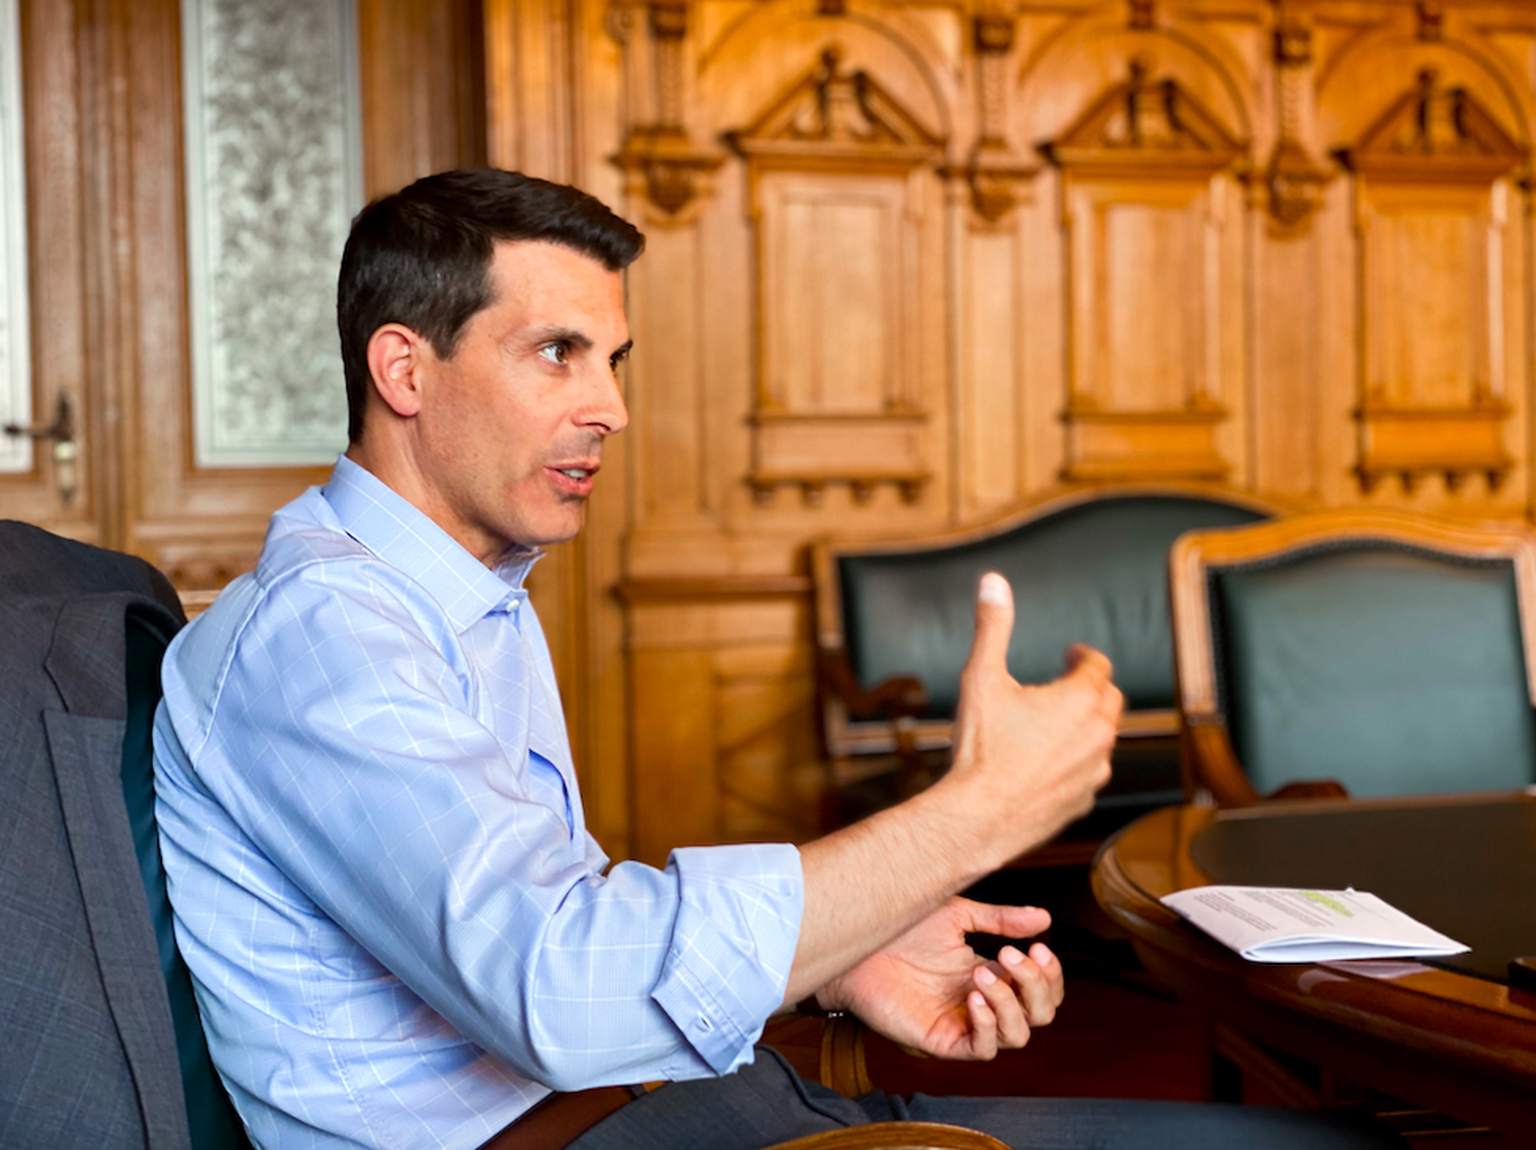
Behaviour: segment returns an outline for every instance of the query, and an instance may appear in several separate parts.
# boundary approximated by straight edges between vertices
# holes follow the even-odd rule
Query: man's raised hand
[[[987,575],[979,585],[975,642],[963,674],[952,767],[934,786],[906,801],[800,847],[806,904],[784,1001],[793,1003],[832,982],[943,907],[947,899],[1016,856],[1047,841],[1071,819],[1086,812],[1109,775],[1108,759],[1122,702],[1103,654],[1078,646],[1068,653],[1066,674],[1047,686],[1022,686],[1008,673],[1006,658],[1013,622],[1012,591],[999,575]],[[974,987],[980,999],[965,998],[966,1025],[952,1031],[953,1042],[973,1042],[971,1057],[982,1056],[989,1032],[1008,1041],[1013,1015],[1003,993],[983,978]],[[860,1009],[874,1009],[872,995],[863,995]]]
[[[990,572],[980,580],[976,605],[976,631],[971,654],[962,674],[952,767],[944,782],[974,789],[983,814],[979,831],[999,836],[1003,860],[1047,841],[1068,822],[1091,809],[1094,793],[1109,780],[1109,757],[1122,704],[1121,694],[1111,681],[1111,666],[1105,655],[1083,645],[1068,650],[1065,675],[1046,686],[1021,686],[1007,670],[1007,653],[1014,621],[1012,590],[1003,576]]]

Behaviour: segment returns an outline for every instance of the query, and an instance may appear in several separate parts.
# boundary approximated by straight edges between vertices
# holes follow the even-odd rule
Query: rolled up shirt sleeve
[[[795,949],[803,901],[798,851],[785,844],[765,844],[727,848],[685,848],[674,851],[667,871],[678,879],[681,897],[662,974],[652,994],[703,1061],[717,1074],[727,1073],[749,1060],[764,1021],[782,1002]],[[683,1066],[669,1068],[669,1077],[682,1077]]]

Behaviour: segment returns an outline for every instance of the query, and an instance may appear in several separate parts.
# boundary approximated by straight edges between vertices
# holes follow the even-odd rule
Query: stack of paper
[[[1468,947],[1420,923],[1371,894],[1352,890],[1332,891],[1242,886],[1206,886],[1168,894],[1160,901],[1248,960],[1263,962],[1314,962],[1383,957],[1443,956],[1465,952]]]

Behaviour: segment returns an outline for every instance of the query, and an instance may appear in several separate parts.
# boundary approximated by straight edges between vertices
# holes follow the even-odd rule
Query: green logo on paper
[[[1353,917],[1353,913],[1337,900],[1322,892],[1310,890],[1300,890],[1300,894],[1309,900],[1323,905],[1345,917]]]

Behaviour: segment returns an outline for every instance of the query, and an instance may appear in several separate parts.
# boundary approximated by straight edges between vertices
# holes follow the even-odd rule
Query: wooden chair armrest
[[[819,662],[825,687],[842,701],[851,718],[859,719],[885,717],[893,721],[920,715],[926,710],[928,701],[925,684],[919,679],[911,676],[890,677],[866,691],[854,676],[846,649],[823,650]]]
[[[821,1038],[819,1079],[822,1084],[847,1096],[856,1098],[875,1088],[867,1070],[864,1025],[852,1015],[832,1014],[824,1017]]]
[[[1191,719],[1187,716],[1181,732],[1182,765],[1187,799],[1193,800],[1201,789],[1209,791],[1219,806],[1246,806],[1257,802],[1261,799],[1245,775],[1238,761],[1225,725],[1213,719]]]
[[[848,1128],[811,1135],[778,1144],[769,1150],[1009,1150],[1005,1143],[981,1132],[951,1125],[914,1122],[888,1122]]]
[[[1297,780],[1282,786],[1270,795],[1261,797],[1252,786],[1237,758],[1225,725],[1214,719],[1186,721],[1182,737],[1186,796],[1192,799],[1199,788],[1207,788],[1219,806],[1247,806],[1266,799],[1275,800],[1337,798],[1349,798],[1347,789],[1336,780]]]

